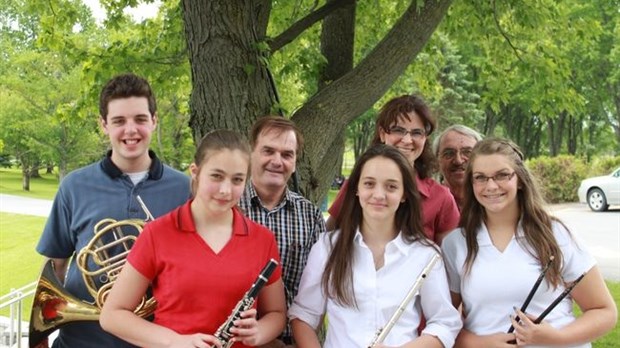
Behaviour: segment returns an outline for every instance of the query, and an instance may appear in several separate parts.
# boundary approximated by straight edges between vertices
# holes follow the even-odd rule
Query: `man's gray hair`
[[[483,139],[483,136],[477,131],[469,127],[460,124],[456,124],[448,127],[441,132],[434,140],[432,146],[433,152],[438,158],[439,154],[439,145],[442,139],[448,132],[453,131],[474,139],[478,142]]]

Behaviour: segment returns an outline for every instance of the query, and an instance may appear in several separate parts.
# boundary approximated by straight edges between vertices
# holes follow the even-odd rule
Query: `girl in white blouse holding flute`
[[[442,244],[454,304],[456,308],[462,304],[464,327],[457,339],[455,347],[591,347],[589,342],[611,330],[617,321],[616,306],[591,255],[578,243],[563,224],[545,211],[543,201],[534,179],[525,166],[523,154],[515,144],[506,139],[488,138],[475,145],[466,171],[465,202],[461,217],[460,228],[449,234]],[[572,310],[573,299],[584,313],[575,319]],[[570,285],[576,283],[571,293]],[[556,307],[549,306],[556,301]]]
[[[422,226],[419,199],[411,166],[397,148],[382,144],[371,147],[357,162],[350,177],[350,188],[345,199],[342,212],[336,222],[337,230],[324,233],[313,247],[303,273],[298,294],[288,312],[295,340],[299,348],[320,347],[316,332],[325,314],[328,322],[324,348],[368,347],[378,330],[384,327],[400,306],[403,312],[381,344],[375,347],[451,347],[462,325],[459,313],[451,304],[445,270],[442,262],[435,263],[418,292],[408,304],[402,301],[424,268],[438,252],[437,247],[425,237]],[[418,329],[423,312],[426,319],[426,326],[418,336]]]

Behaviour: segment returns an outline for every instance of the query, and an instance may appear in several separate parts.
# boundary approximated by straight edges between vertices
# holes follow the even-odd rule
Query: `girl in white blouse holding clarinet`
[[[351,189],[347,193],[342,212],[336,222],[338,228],[332,232],[324,233],[313,247],[303,273],[298,294],[288,312],[295,340],[299,348],[321,347],[316,332],[326,315],[327,328],[324,348],[368,347],[375,341],[374,347],[451,347],[462,325],[459,313],[451,304],[446,274],[442,262],[430,263],[438,254],[437,247],[424,236],[419,201],[411,166],[397,148],[382,144],[370,147],[357,162],[349,180]],[[402,310],[402,314],[391,326],[389,332],[382,331],[396,312]],[[419,291],[408,301],[404,301],[414,284],[419,284]],[[423,312],[427,324],[419,336],[418,329]],[[416,283],[425,268],[429,271],[424,280]],[[381,335],[381,340],[374,339]]]
[[[545,211],[543,201],[535,180],[524,165],[524,158],[518,147],[507,139],[487,138],[475,146],[466,171],[465,202],[462,212],[460,228],[452,232],[442,243],[454,305],[458,308],[462,304],[464,327],[457,339],[455,347],[591,347],[589,342],[611,330],[617,321],[616,306],[593,259],[561,222]],[[572,314],[572,299],[576,302],[584,314],[577,318]]]

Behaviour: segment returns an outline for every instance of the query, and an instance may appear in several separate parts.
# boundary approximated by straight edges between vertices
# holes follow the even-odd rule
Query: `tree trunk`
[[[256,118],[269,113],[277,99],[276,91],[266,65],[266,52],[259,51],[261,40],[265,37],[268,14],[271,7],[269,0],[241,1],[215,0],[183,0],[182,5],[192,78],[193,88],[190,99],[191,118],[190,122],[195,140],[199,140],[209,130],[220,128],[234,129],[246,133]],[[351,71],[327,85],[303,105],[292,118],[304,134],[306,145],[297,167],[300,180],[301,193],[315,202],[323,195],[331,180],[340,152],[332,150],[341,142],[344,129],[351,121],[368,109],[382,96],[405,70],[424,46],[444,16],[453,0],[425,1],[423,6],[418,6],[419,1],[412,1],[409,7],[377,46]]]
[[[26,165],[22,165],[22,190],[25,191],[30,191],[30,179],[31,169],[30,167]]]
[[[253,122],[259,117],[269,113],[276,100],[275,93],[266,65],[265,53],[258,50],[258,37],[264,37],[265,28],[259,28],[256,10],[261,7],[259,13],[264,18],[263,10],[268,1],[240,1],[218,0],[206,1],[182,0],[186,39],[189,53],[193,88],[190,99],[190,125],[193,131],[193,139],[197,142],[209,131],[220,128],[233,129],[247,134]]]
[[[38,160],[37,159],[31,167],[30,168],[29,178],[41,178],[41,176],[39,173],[40,165],[40,161]]]
[[[560,152],[563,138],[564,124],[566,116],[566,111],[562,111],[557,119],[551,118],[547,121],[549,140],[549,146],[550,156],[553,157],[557,156]]]
[[[319,81],[319,92],[325,88],[332,82],[340,78],[353,69],[355,22],[355,14],[356,6],[355,1],[347,1],[351,3],[344,7],[333,12],[324,19],[321,34],[321,52],[325,56],[327,63],[320,72]],[[324,165],[317,180],[316,191],[326,193],[329,189],[336,174],[340,174],[346,137],[346,126],[336,136],[326,157],[323,161]],[[329,0],[328,3],[339,2],[344,0]],[[325,197],[322,195],[316,202],[320,201]]]

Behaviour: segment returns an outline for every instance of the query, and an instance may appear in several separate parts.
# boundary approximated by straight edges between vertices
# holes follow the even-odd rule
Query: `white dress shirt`
[[[541,273],[541,263],[526,250],[525,236],[520,224],[515,235],[502,253],[493,244],[484,222],[476,234],[479,250],[469,274],[464,275],[464,265],[467,252],[466,241],[461,229],[452,232],[441,242],[450,281],[450,290],[461,295],[465,319],[464,328],[478,335],[487,335],[507,331],[511,325],[509,315],[514,314],[513,307],[520,308]],[[563,263],[561,269],[563,281],[570,283],[589,270],[595,265],[595,260],[577,240],[560,223],[554,222],[552,227],[555,238],[562,252]],[[543,280],[525,312],[538,317],[564,290],[565,286],[561,285],[554,289]],[[573,305],[571,297],[567,296],[549,314],[544,320],[557,329],[569,324],[575,320],[573,313]],[[590,343],[571,346],[571,347],[588,348]]]
[[[396,311],[423,269],[437,251],[432,247],[416,242],[408,244],[403,240],[400,234],[385,246],[384,266],[376,271],[371,251],[365,243],[359,229],[354,239],[353,286],[355,298],[358,307],[344,307],[331,298],[327,298],[322,290],[321,281],[327,259],[331,251],[330,236],[338,237],[338,231],[322,234],[311,250],[307,264],[302,275],[299,292],[288,312],[289,318],[302,320],[314,328],[319,326],[322,315],[326,313],[328,325],[324,348],[368,347],[378,329],[382,329]],[[435,336],[443,343],[444,347],[452,347],[455,339],[462,326],[460,315],[451,303],[446,273],[442,262],[438,262],[426,278],[420,290],[405,307],[401,316],[383,342],[387,345],[401,345],[418,337],[418,328],[422,312],[427,321],[423,334]]]

